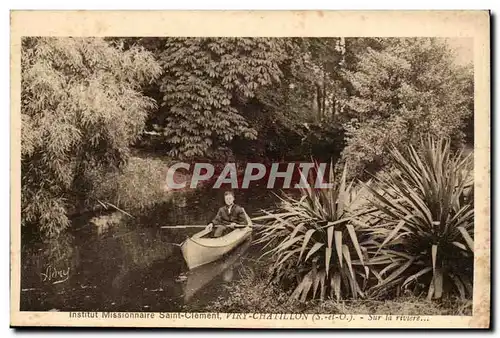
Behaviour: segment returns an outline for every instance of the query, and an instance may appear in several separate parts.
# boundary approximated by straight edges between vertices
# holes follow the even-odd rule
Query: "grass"
[[[168,164],[168,160],[160,158],[147,158],[135,156],[137,157],[131,157],[128,164],[121,172],[117,172],[107,175],[98,187],[94,194],[101,201],[111,203],[129,212],[139,213],[143,213],[156,204],[169,201],[172,195],[165,187]]]
[[[394,147],[390,154],[395,166],[395,171],[376,182],[386,193],[386,197],[367,185],[374,197],[373,204],[384,215],[380,218],[388,221],[382,232],[378,231],[372,236],[375,241],[380,240],[381,244],[371,255],[371,261],[381,268],[372,267],[373,272],[380,282],[371,290],[372,295],[383,294],[407,287],[423,288],[427,293],[429,299],[442,297],[444,293],[450,292],[465,298],[467,294],[472,295],[472,286],[474,243],[474,208],[472,196],[467,190],[473,185],[472,174],[473,163],[471,155],[465,157],[462,152],[452,152],[449,140],[423,140],[420,152],[410,145],[403,154]]]
[[[375,300],[347,300],[339,301],[330,299],[324,300],[312,300],[301,302],[290,297],[290,293],[285,292],[280,288],[266,283],[267,272],[264,268],[254,269],[247,267],[239,280],[220,286],[226,289],[223,296],[198,308],[191,308],[187,305],[185,310],[208,312],[264,313],[317,313],[340,314],[376,314],[383,315],[387,314],[404,315],[453,315],[470,316],[472,312],[472,301],[455,298],[444,299],[439,301],[416,297],[411,295],[404,295],[395,299],[379,301]]]

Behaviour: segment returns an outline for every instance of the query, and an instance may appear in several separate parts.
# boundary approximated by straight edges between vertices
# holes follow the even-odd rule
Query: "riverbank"
[[[223,295],[212,301],[201,306],[186,305],[186,311],[214,312],[263,313],[323,313],[346,314],[370,314],[427,315],[437,315],[468,316],[472,315],[472,300],[451,299],[438,301],[430,301],[423,298],[408,295],[392,300],[347,300],[338,302],[333,300],[300,302],[295,300],[291,300],[288,294],[277,287],[267,284],[265,280],[265,270],[261,268],[252,269],[248,268],[242,272],[241,279],[219,285],[224,290]]]

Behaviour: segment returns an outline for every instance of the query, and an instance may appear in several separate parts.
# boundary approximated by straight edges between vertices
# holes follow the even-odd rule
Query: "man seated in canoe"
[[[225,206],[223,206],[218,210],[217,214],[213,220],[207,225],[206,230],[212,231],[214,224],[217,225],[213,237],[219,237],[228,233],[230,229],[234,229],[235,225],[250,225],[251,221],[245,211],[242,207],[234,203],[235,198],[233,192],[227,190],[224,194]]]

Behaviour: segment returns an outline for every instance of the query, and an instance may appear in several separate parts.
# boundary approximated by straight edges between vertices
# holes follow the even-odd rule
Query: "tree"
[[[219,148],[227,147],[236,136],[254,140],[257,134],[255,130],[236,107],[243,104],[250,98],[254,97],[257,89],[280,81],[281,74],[278,64],[285,56],[279,40],[264,38],[164,38],[155,48],[160,63],[165,73],[159,81],[159,90],[163,96],[159,113],[150,121],[165,137],[165,142],[169,147],[169,155],[178,158],[190,158],[209,155]]]
[[[332,117],[337,113],[340,94],[339,70],[342,57],[341,39],[297,38],[129,38],[121,40],[128,46],[138,44],[153,52],[160,61],[164,70],[164,76],[156,83],[144,89],[145,93],[161,102],[159,110],[148,119],[148,138],[143,145],[148,149],[165,152],[172,157],[181,159],[207,157],[220,158],[224,155],[274,159],[309,156],[313,148],[319,151],[318,143],[325,143],[325,149],[342,137],[340,126]],[[340,147],[331,147],[337,154]]]
[[[99,38],[24,38],[22,42],[21,114],[22,124],[22,214],[22,224],[37,224],[42,233],[49,236],[57,234],[69,225],[68,214],[71,208],[87,199],[94,186],[106,172],[119,168],[126,162],[129,155],[129,146],[142,131],[147,114],[155,105],[155,101],[141,94],[139,85],[157,78],[162,70],[151,54],[138,46],[125,51],[120,44],[111,44]]]
[[[346,69],[344,76],[352,88],[345,104],[345,114],[349,121],[345,123],[347,145],[343,152],[343,159],[348,162],[353,174],[359,174],[366,170],[373,172],[387,165],[387,144],[392,143],[402,145],[415,144],[422,134],[429,133],[438,137],[452,136],[456,145],[463,143],[463,130],[464,122],[472,113],[470,89],[472,79],[470,69],[457,67],[454,63],[454,57],[446,42],[436,38],[393,38],[370,41],[376,48],[367,47],[365,52],[359,54],[355,69]]]

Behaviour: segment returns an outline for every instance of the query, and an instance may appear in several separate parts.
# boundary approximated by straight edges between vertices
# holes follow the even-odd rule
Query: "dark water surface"
[[[223,284],[237,280],[245,270],[255,264],[254,258],[260,254],[259,248],[246,243],[226,258],[189,273],[178,244],[201,229],[172,230],[159,228],[163,225],[194,224],[207,224],[223,201],[223,190],[206,190],[187,194],[176,193],[171,202],[154,208],[153,212],[145,215],[135,215],[133,219],[125,216],[119,224],[106,228],[99,228],[89,223],[89,216],[74,220],[72,230],[51,243],[36,244],[23,237],[21,283],[21,311],[180,311],[186,305],[195,308],[218,297],[224,297]],[[262,208],[269,208],[276,199],[269,189],[236,192],[236,203],[242,205],[251,217]]]

